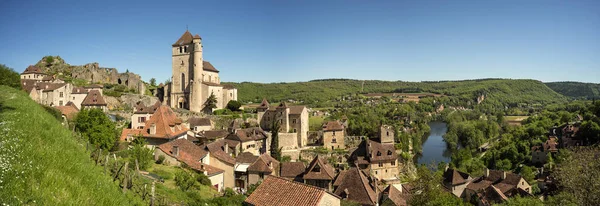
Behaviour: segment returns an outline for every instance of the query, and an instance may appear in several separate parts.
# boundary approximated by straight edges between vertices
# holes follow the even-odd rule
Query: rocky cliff
[[[67,80],[73,80],[78,79],[87,81],[87,83],[114,84],[125,85],[130,89],[134,89],[141,92],[145,91],[144,84],[141,79],[140,75],[130,72],[120,73],[114,68],[109,68],[101,67],[96,62],[83,65],[71,65],[67,63],[59,56],[46,56],[35,64],[47,73],[59,76]]]

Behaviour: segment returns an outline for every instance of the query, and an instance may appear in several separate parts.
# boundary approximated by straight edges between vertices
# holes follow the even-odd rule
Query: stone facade
[[[276,121],[280,126],[279,133],[292,133],[296,134],[297,148],[302,148],[306,146],[308,142],[308,133],[309,129],[308,120],[308,109],[304,106],[287,106],[285,102],[282,103],[277,106],[270,106],[266,98],[257,109],[257,115],[259,124],[262,129],[269,132]],[[289,149],[293,148],[287,143],[282,144]],[[286,139],[290,136],[284,135]],[[290,142],[289,140],[283,140],[285,142]],[[281,138],[280,134],[280,142],[282,142]]]
[[[174,108],[183,108],[195,112],[205,111],[204,104],[212,93],[217,100],[216,109],[223,109],[230,100],[237,100],[237,90],[231,87],[222,85],[220,83],[219,71],[210,63],[203,60],[203,51],[202,40],[199,35],[192,36],[192,34],[187,30],[176,43],[172,45],[172,75],[171,82],[164,87],[162,94],[164,95],[165,103]]]
[[[344,144],[345,137],[344,139],[345,135],[343,124],[342,126],[341,123],[337,121],[331,121],[333,122],[328,122],[324,124],[323,129],[323,145],[326,149],[330,150],[339,149],[345,149],[345,142]]]

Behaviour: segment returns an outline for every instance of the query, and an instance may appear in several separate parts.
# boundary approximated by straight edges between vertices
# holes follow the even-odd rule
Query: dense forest
[[[573,82],[551,82],[549,83],[545,83],[548,87],[557,92],[565,96],[577,99],[589,99],[587,100],[596,99],[600,99],[600,84],[591,83]]]
[[[465,104],[475,104],[478,96],[485,95],[486,99],[494,104],[500,104],[504,105],[524,103],[528,104],[562,102],[566,101],[565,97],[553,91],[540,81],[534,80],[489,79],[454,81],[416,82],[392,81],[336,79],[324,79],[305,82],[283,83],[272,83],[268,84],[247,82],[237,83],[223,83],[234,85],[238,90],[238,99],[244,103],[252,102],[257,103],[266,98],[272,102],[292,100],[315,107],[332,106],[336,100],[348,95],[374,93],[413,93],[426,92],[458,97],[458,99]]]

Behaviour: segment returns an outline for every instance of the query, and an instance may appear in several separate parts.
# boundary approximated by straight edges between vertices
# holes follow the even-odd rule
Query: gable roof
[[[401,185],[393,184],[387,187],[383,192],[387,194],[387,198],[391,200],[396,206],[404,206],[408,205],[408,201],[410,200],[411,195],[405,185]],[[398,189],[399,186],[402,190]]]
[[[266,98],[263,98],[262,102],[261,103],[257,108],[261,108],[264,109],[269,108],[269,103]]]
[[[331,194],[334,198],[340,198],[319,188],[304,184],[269,175],[264,180],[245,201],[251,205],[272,206],[303,205],[301,206],[314,206],[319,205],[323,196],[327,194]]]
[[[357,167],[353,167],[348,170],[344,176],[344,181],[337,188],[334,193],[339,196],[345,197],[350,200],[360,203],[363,205],[376,205],[377,203],[378,196],[369,183],[369,181],[364,173]]]
[[[68,119],[72,119],[79,111],[79,110],[73,103],[69,101],[65,106],[55,106],[61,113],[63,115]]]
[[[282,162],[280,166],[280,176],[283,177],[290,178],[294,178],[300,176],[302,176],[304,172],[306,169],[304,162]]]
[[[328,162],[324,160],[318,156],[316,156],[311,162],[306,170],[304,174],[303,179],[307,179],[326,180],[333,180],[335,176],[335,172],[333,167],[327,163]],[[321,171],[317,172],[313,171],[314,167],[319,167]]]
[[[207,61],[203,61],[203,70],[205,71],[209,71],[218,73],[220,71],[216,69],[211,63]]]
[[[206,156],[208,152],[186,139],[178,139],[173,141],[167,142],[158,146],[158,148],[164,152],[164,153],[181,161],[183,159],[188,158],[193,161],[200,161],[200,159]],[[178,147],[178,155],[173,154],[173,148],[174,146]]]
[[[86,94],[88,93],[88,89],[86,89],[83,87],[73,87],[72,90],[71,94]]]
[[[188,124],[189,122],[190,128],[192,128],[198,126],[211,126],[211,122],[210,118],[205,118],[193,117],[188,119]]]
[[[223,138],[225,137],[230,133],[225,130],[205,130],[207,131],[202,131],[197,133],[197,134],[201,139],[206,140],[213,140]]]
[[[107,104],[100,92],[97,90],[90,90],[85,98],[82,102],[81,105],[92,106],[106,106]]]
[[[341,171],[340,171],[336,178],[334,184],[333,182],[333,186],[338,186],[342,184],[344,180],[344,178],[346,174],[349,171],[347,170],[343,170]]]
[[[338,121],[329,121],[325,123],[324,122],[322,129],[323,127],[323,131],[340,131],[344,130],[344,126]]]
[[[253,172],[272,173],[278,169],[279,167],[279,161],[276,160],[269,155],[269,154],[265,153],[258,157],[255,162],[250,165],[247,170]]]
[[[142,135],[143,133],[143,129],[129,129],[125,128],[124,130],[123,128],[120,138],[121,141],[125,141],[128,136],[131,135],[133,136],[138,135]]]
[[[493,184],[497,184],[502,183],[514,186],[516,187],[521,179],[522,178],[520,175],[510,172],[506,172],[506,178],[502,180],[503,173],[506,171],[496,170],[489,170],[489,174],[488,176],[484,176],[484,179],[488,181],[493,182]]]
[[[290,110],[290,114],[299,114],[297,115],[301,114],[306,107],[304,106],[289,106]]]
[[[37,84],[36,82],[36,87],[38,90],[47,91],[53,91],[57,89],[61,88],[66,85],[68,84],[66,83],[60,83],[42,82],[38,82]]]
[[[21,74],[46,74],[41,70],[42,69],[38,67],[33,65],[29,65]]]
[[[221,139],[206,145],[206,147],[212,156],[222,161],[230,164],[235,165],[236,161],[233,157],[224,151],[225,142],[227,142],[223,139]]]
[[[466,183],[469,176],[468,174],[461,172],[455,169],[448,169],[444,172],[443,176],[444,178],[444,182],[448,182],[454,185]]]
[[[170,139],[185,133],[190,129],[181,124],[182,122],[168,106],[161,105],[155,112],[146,122],[144,128],[144,132],[143,136],[146,137],[153,138]],[[149,133],[153,125],[155,128],[155,133],[151,134]]]
[[[181,46],[186,45],[192,43],[192,42],[194,38],[191,33],[187,30],[183,33],[183,35],[171,46]]]
[[[21,79],[21,85],[22,89],[26,91],[27,93],[31,93],[31,92],[36,86],[37,80],[31,79]]]
[[[252,154],[253,153],[247,152],[243,152],[238,155],[235,160],[236,160],[236,163],[249,164],[254,163],[259,157]]]

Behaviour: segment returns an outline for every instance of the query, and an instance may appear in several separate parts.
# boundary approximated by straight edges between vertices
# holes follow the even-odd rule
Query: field
[[[504,116],[504,119],[511,125],[521,125],[521,122],[529,117],[530,116]]]

